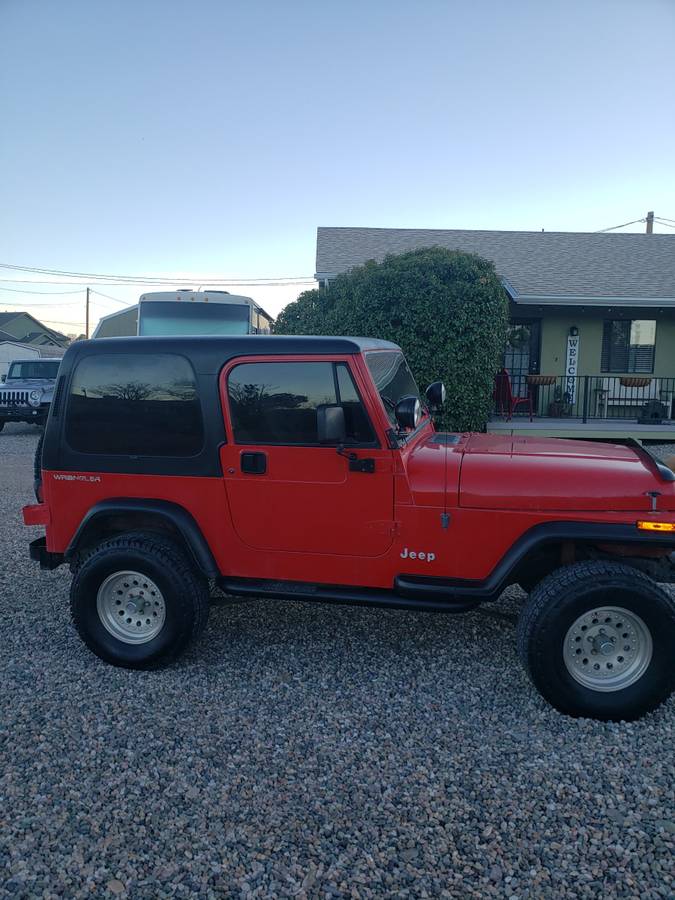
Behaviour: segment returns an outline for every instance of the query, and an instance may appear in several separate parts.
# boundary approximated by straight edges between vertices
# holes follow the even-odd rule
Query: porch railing
[[[531,396],[534,415],[538,417],[559,418],[576,418],[584,421],[602,419],[639,419],[655,421],[675,419],[675,377],[658,377],[646,375],[623,375],[605,374],[601,375],[559,376],[533,375],[511,375],[511,387],[514,398]],[[503,409],[504,402],[499,403],[496,396],[494,414],[499,415],[509,414]],[[529,416],[529,409],[522,403],[513,417]]]

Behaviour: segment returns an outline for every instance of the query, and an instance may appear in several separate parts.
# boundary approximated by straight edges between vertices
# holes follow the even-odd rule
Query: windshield
[[[401,351],[387,351],[371,351],[365,354],[366,363],[384,404],[388,416],[392,424],[396,427],[395,408],[399,400],[407,396],[413,396],[421,400],[417,386],[403,354]]]
[[[248,305],[241,304],[171,301],[150,301],[139,304],[139,335],[153,336],[170,335],[237,335],[249,333],[250,310]]]
[[[24,361],[11,363],[7,376],[7,380],[16,379],[56,379],[59,366],[59,361],[48,361],[43,362],[35,361]]]

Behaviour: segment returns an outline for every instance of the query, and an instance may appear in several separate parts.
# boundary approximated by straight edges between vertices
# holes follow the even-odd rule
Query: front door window
[[[506,347],[504,355],[504,366],[510,374],[513,394],[518,397],[526,397],[528,393],[527,374],[539,374],[539,359],[540,325],[539,320],[524,320],[514,319],[510,324]]]
[[[228,391],[234,436],[238,444],[318,446],[317,423],[317,409],[324,405],[343,405],[347,434],[346,444],[371,444],[376,438],[349,371],[344,363],[320,362],[256,362],[237,365],[230,374],[228,380]]]

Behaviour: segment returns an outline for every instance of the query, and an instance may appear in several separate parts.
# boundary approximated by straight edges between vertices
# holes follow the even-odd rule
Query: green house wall
[[[610,315],[586,315],[582,317],[571,312],[546,312],[541,318],[541,345],[540,370],[541,374],[564,375],[567,338],[571,327],[576,326],[579,330],[580,341],[578,375],[602,375],[601,359],[603,323]],[[639,313],[640,318],[657,318],[654,376],[675,378],[675,319],[660,317],[649,310],[644,310]]]

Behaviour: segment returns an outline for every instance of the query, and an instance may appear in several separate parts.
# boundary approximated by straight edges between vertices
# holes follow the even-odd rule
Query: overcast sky
[[[0,263],[88,272],[239,277],[313,276],[317,225],[594,231],[643,216],[648,209],[675,221],[674,0],[357,0],[228,2],[221,0],[0,0]],[[24,307],[65,331],[83,330],[82,296],[64,293],[52,298],[14,291],[67,289],[3,281],[0,309]],[[304,286],[231,288],[249,294],[275,313]],[[114,285],[99,289],[131,304],[143,287]],[[96,297],[94,319],[117,308],[114,301]],[[1,269],[0,278],[39,277]],[[59,300],[63,306],[33,306]]]

